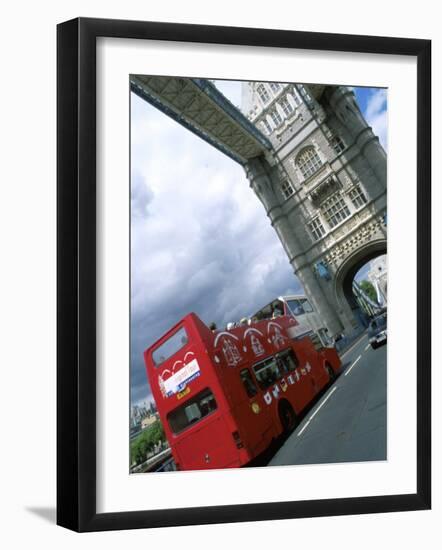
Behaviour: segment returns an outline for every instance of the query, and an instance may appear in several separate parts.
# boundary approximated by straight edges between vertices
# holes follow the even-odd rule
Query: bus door
[[[251,372],[249,367],[242,367],[239,372],[241,382],[241,386],[239,389],[238,404],[235,410],[235,416],[237,417],[239,432],[241,438],[251,453],[253,457],[263,451],[277,434],[273,423],[271,413],[263,398],[258,385]]]
[[[292,376],[295,378],[295,402],[297,406],[296,413],[303,409],[311,400],[317,392],[317,384],[312,372],[316,367],[314,355],[311,353],[314,348],[310,345],[310,338],[307,337],[302,339],[298,340],[293,352],[295,356],[297,366]]]

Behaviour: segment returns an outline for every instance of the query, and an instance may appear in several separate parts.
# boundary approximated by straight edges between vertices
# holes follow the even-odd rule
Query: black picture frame
[[[431,190],[430,186],[431,136],[431,41],[417,39],[363,36],[166,23],[81,18],[61,23],[57,29],[57,141],[57,178],[58,182],[57,215],[58,236],[57,245],[57,346],[57,524],[76,531],[93,531],[326,516],[430,509],[431,503],[431,341],[431,273]],[[368,497],[218,506],[109,513],[96,513],[96,254],[96,37],[147,39],[201,43],[294,48],[342,52],[389,54],[416,57],[417,64],[417,268],[417,493]]]

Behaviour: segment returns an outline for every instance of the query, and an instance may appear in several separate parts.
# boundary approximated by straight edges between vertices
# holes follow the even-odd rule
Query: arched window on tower
[[[294,100],[295,105],[298,107],[302,104],[302,101],[295,88],[292,88],[291,92],[290,96],[291,95]]]
[[[283,120],[280,114],[276,108],[273,109],[273,110],[269,112],[269,114],[273,123],[276,128],[280,126],[282,124]]]
[[[292,114],[294,110],[294,109],[292,105],[287,98],[288,97],[284,97],[280,100],[280,104],[284,113],[285,116],[288,116]]]
[[[296,164],[302,174],[304,178],[308,178],[320,168],[322,164],[322,162],[314,147],[310,146],[302,150],[299,154],[296,159]]]
[[[272,132],[272,128],[270,124],[266,118],[263,118],[261,122],[262,127],[267,134],[270,135]]]

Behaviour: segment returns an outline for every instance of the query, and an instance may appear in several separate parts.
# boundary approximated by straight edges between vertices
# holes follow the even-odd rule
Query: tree
[[[361,289],[372,301],[377,302],[377,294],[375,289],[372,283],[367,280],[363,280],[359,282],[359,286]]]
[[[135,440],[131,442],[131,463],[140,464],[146,460],[148,453],[153,451],[155,445],[160,441],[165,441],[165,435],[163,427],[160,421],[157,420],[139,435]]]

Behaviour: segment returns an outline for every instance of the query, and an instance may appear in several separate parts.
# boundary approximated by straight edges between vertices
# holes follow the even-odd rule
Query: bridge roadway
[[[385,345],[373,351],[365,333],[342,357],[343,365],[340,376],[315,405],[305,415],[300,424],[268,462],[268,466],[366,461],[371,460],[385,460],[387,451],[386,434],[387,413],[386,409],[387,391],[386,359],[387,349]]]
[[[273,147],[268,138],[208,80],[195,78],[184,78],[168,76],[131,75],[131,91],[160,110],[240,164],[245,165],[249,160],[266,154],[273,159]]]

